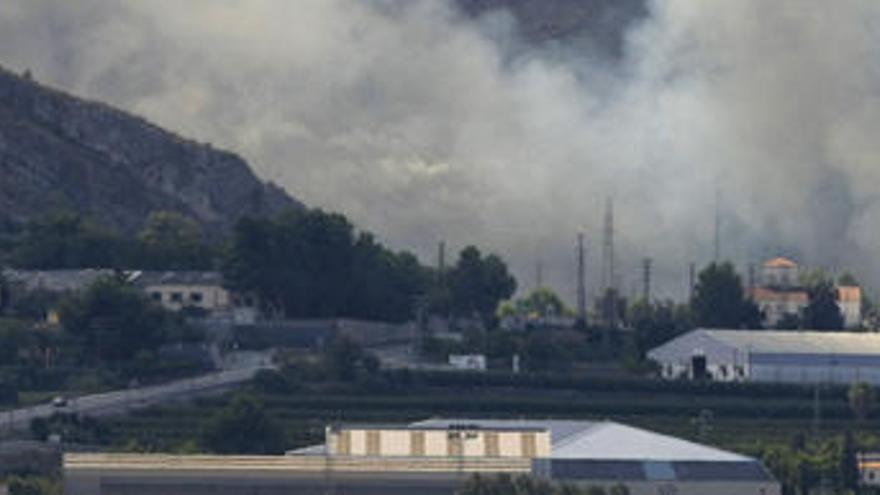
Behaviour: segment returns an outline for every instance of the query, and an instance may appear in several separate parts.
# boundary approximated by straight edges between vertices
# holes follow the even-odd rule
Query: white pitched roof
[[[733,453],[641,429],[609,421],[527,420],[432,419],[411,425],[417,427],[434,427],[453,424],[471,424],[482,427],[533,427],[550,429],[551,435],[551,458],[556,459],[651,461],[665,462],[684,461],[745,462],[753,459]]]
[[[880,334],[876,333],[799,331],[741,330],[721,330],[703,329],[697,331],[732,347],[751,352],[781,354],[854,354],[858,355],[875,354],[880,354]]]
[[[601,422],[558,444],[553,443],[552,458],[557,459],[610,460],[627,460],[671,462],[675,461],[728,462],[737,462],[752,461],[752,459],[744,456],[665,435],[613,422]]]

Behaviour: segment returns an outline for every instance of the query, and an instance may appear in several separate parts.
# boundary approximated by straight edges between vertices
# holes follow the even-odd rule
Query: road
[[[32,419],[51,416],[55,412],[77,413],[97,417],[113,415],[185,398],[190,398],[217,393],[249,380],[260,370],[274,368],[270,359],[248,356],[232,364],[232,368],[196,377],[184,379],[164,384],[126,389],[71,398],[66,407],[55,407],[50,404],[46,404],[0,412],[0,434],[28,429]]]

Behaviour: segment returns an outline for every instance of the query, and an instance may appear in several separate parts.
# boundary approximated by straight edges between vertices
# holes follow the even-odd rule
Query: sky
[[[740,266],[783,254],[812,266],[851,270],[870,286],[880,281],[880,230],[873,228],[880,212],[880,139],[880,3],[872,0],[838,0],[831,9],[824,0],[668,0],[649,3],[649,16],[630,24],[621,58],[583,56],[590,47],[532,46],[519,38],[515,19],[502,11],[467,19],[445,0],[5,0],[0,3],[0,65],[15,70],[30,69],[36,80],[137,113],[177,133],[242,154],[262,178],[276,182],[307,205],[340,211],[396,249],[409,249],[434,264],[437,242],[445,240],[451,253],[470,243],[507,258],[525,290],[535,286],[537,262],[541,261],[544,282],[572,302],[575,294],[575,244],[578,231],[587,236],[589,285],[594,293],[600,279],[603,209],[607,198],[614,198],[618,284],[627,295],[639,289],[641,259],[653,258],[655,297],[682,297],[687,291],[687,264],[712,261],[716,208],[721,218],[721,255]]]

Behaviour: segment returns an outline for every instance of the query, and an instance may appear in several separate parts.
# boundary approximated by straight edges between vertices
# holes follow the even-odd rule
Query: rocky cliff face
[[[147,216],[154,210],[174,210],[196,219],[211,233],[227,230],[240,216],[271,214],[287,207],[301,207],[277,186],[261,182],[242,159],[234,154],[181,138],[139,118],[102,104],[83,100],[38,84],[0,68],[0,217],[23,221],[56,210],[74,210],[94,218],[100,223],[128,233],[138,230]]]

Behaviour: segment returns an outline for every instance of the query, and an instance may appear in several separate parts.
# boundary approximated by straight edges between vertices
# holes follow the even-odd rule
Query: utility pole
[[[443,281],[445,274],[445,241],[440,241],[438,248],[438,276],[441,282]]]
[[[714,262],[719,263],[721,259],[721,200],[720,189],[716,186],[715,193],[714,224]]]
[[[603,253],[603,282],[604,294],[602,295],[604,316],[606,321],[606,326],[611,330],[615,329],[617,324],[617,300],[614,247],[614,226],[613,201],[610,197],[606,199],[606,204],[604,224]],[[606,339],[607,344],[610,340],[610,335]]]
[[[543,280],[543,263],[539,258],[536,263],[536,289],[540,289],[540,288],[544,287]]]
[[[693,299],[695,295],[696,273],[696,264],[692,262],[689,265],[689,300]]]
[[[643,261],[643,265],[642,267],[643,271],[642,275],[643,279],[643,293],[642,295],[643,299],[646,303],[650,303],[651,295],[651,287],[652,265],[652,258],[645,258]]]
[[[584,235],[582,232],[577,235],[578,242],[577,255],[577,303],[578,317],[581,321],[586,322],[586,292],[585,269],[585,252]]]

